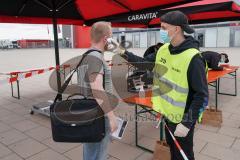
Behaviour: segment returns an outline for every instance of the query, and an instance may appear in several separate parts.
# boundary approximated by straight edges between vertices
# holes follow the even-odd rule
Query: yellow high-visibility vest
[[[155,66],[153,70],[154,74],[153,83],[153,88],[152,95],[151,99],[153,104],[153,110],[154,110],[162,114],[169,120],[174,123],[179,123],[182,121],[186,105],[188,95],[189,91],[189,86],[187,76],[187,72],[191,61],[194,56],[199,53],[199,50],[192,48],[186,50],[179,54],[170,54],[169,47],[169,42],[161,47],[158,51],[155,62]]]

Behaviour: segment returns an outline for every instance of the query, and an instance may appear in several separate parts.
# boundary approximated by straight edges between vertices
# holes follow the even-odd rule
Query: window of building
[[[147,48],[147,32],[140,32],[140,48]]]
[[[133,48],[140,48],[140,37],[139,32],[135,33],[132,34],[133,38]]]
[[[155,31],[152,31],[148,32],[148,47],[156,44],[156,32]]]
[[[240,47],[240,26],[232,26],[230,29],[230,46],[233,47]]]
[[[229,47],[230,41],[230,27],[218,27],[217,30],[217,35],[216,33],[217,37],[217,47]]]

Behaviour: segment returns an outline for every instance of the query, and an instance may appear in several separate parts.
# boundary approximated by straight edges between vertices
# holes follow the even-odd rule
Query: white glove
[[[122,48],[116,40],[112,38],[108,38],[107,40],[108,44],[108,51],[110,51],[117,54],[124,54],[125,50],[126,49]]]
[[[176,128],[175,133],[174,131],[174,136],[179,137],[186,137],[190,129],[189,129],[186,127],[181,123],[179,123]]]

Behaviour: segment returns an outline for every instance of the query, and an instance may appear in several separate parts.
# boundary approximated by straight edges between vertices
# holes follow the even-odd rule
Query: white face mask
[[[107,38],[107,41],[105,49],[106,47],[106,51],[114,51],[112,50],[116,49],[116,47],[113,42],[114,41],[113,38]]]
[[[223,55],[221,55],[221,60],[220,61],[221,63],[225,63],[226,59],[227,58]]]

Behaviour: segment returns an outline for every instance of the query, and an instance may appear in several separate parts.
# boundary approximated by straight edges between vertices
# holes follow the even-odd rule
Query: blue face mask
[[[161,39],[163,43],[169,43],[170,42],[170,38],[168,34],[168,31],[161,29],[160,32],[160,39]]]

